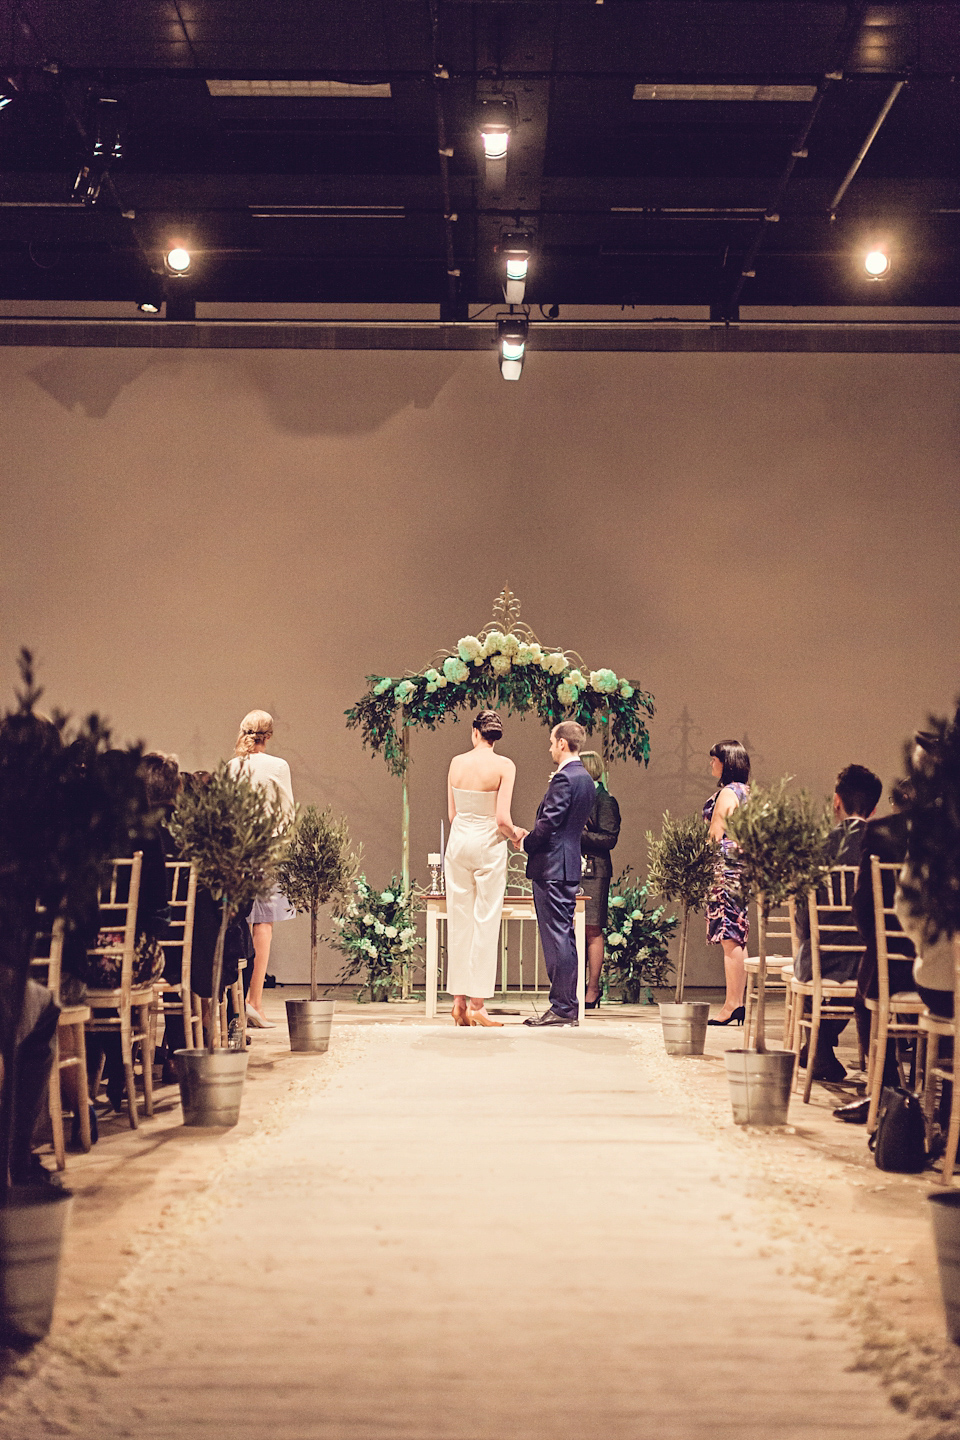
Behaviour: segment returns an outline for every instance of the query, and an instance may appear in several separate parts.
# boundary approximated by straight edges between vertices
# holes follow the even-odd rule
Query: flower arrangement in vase
[[[604,931],[606,964],[611,980],[620,986],[624,1003],[638,1004],[644,992],[663,985],[673,967],[668,954],[668,942],[678,923],[676,916],[665,916],[665,906],[653,906],[649,903],[650,889],[649,881],[642,884],[628,884],[630,870],[628,866],[618,878],[608,901],[608,919]]]

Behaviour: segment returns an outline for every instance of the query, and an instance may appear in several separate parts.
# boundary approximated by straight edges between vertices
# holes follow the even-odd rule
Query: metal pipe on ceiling
[[[898,80],[891,89],[875,121],[841,183],[829,206],[831,220],[835,219],[835,211],[857,173],[906,81]]]

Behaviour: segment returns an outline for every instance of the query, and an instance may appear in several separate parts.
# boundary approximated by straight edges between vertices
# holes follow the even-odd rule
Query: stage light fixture
[[[497,322],[498,332],[499,361],[502,378],[515,381],[521,377],[528,333],[528,322],[525,316],[516,316],[500,317]]]
[[[101,95],[95,101],[88,132],[88,152],[75,180],[73,198],[84,205],[95,205],[112,164],[122,159],[123,149],[119,126],[120,118],[120,106],[115,98]]]
[[[523,300],[534,236],[528,232],[513,232],[504,235],[501,240],[500,249],[505,261],[505,273],[504,296],[508,305],[521,304]]]
[[[189,271],[191,264],[191,256],[189,251],[181,245],[175,245],[168,250],[163,258],[167,270],[174,275],[181,276]]]
[[[137,308],[141,313],[149,315],[155,315],[160,313],[160,304],[150,299],[139,301]]]
[[[864,257],[864,268],[869,278],[873,280],[879,280],[886,277],[889,273],[891,264],[889,256],[882,248],[873,248]]]
[[[0,111],[13,103],[13,96],[5,93],[0,93]]]
[[[489,162],[505,162],[514,120],[513,108],[507,100],[499,98],[482,101],[480,109],[480,122],[479,127],[485,158]]]

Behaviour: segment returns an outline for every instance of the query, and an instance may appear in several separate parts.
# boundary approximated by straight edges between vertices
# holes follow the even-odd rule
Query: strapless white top
[[[497,791],[479,791],[458,789],[454,787],[453,794],[456,808],[457,818],[469,819],[474,818],[486,820],[496,818]]]

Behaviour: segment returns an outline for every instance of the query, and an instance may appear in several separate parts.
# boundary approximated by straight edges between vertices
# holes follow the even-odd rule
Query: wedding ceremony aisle
[[[905,1440],[916,1432],[863,1359],[862,1296],[830,1290],[824,1234],[852,1219],[826,1208],[838,1174],[813,1171],[807,1182],[791,1136],[735,1133],[700,1081],[721,1060],[665,1061],[658,1026],[614,1019],[558,1031],[528,1030],[513,1017],[503,1030],[462,1029],[416,1016],[370,1024],[386,1007],[366,1007],[368,1023],[338,1017],[327,1056],[290,1056],[284,1030],[257,1037],[245,1104],[258,1112],[230,1134],[185,1131],[173,1104],[127,1142],[137,1181],[114,1221],[122,1236],[111,1242],[87,1171],[70,1160],[81,1200],[58,1325],[21,1376],[6,1377],[3,1440],[53,1435],[152,1440],[396,1440],[582,1440],[585,1436],[781,1440]],[[94,1293],[99,1233],[118,1248],[112,1285],[89,1314],[79,1300]],[[149,1190],[157,1211],[133,1234],[137,1183]],[[922,1233],[911,1221],[890,1243],[897,1264]],[[839,1232],[843,1256],[864,1253]]]

